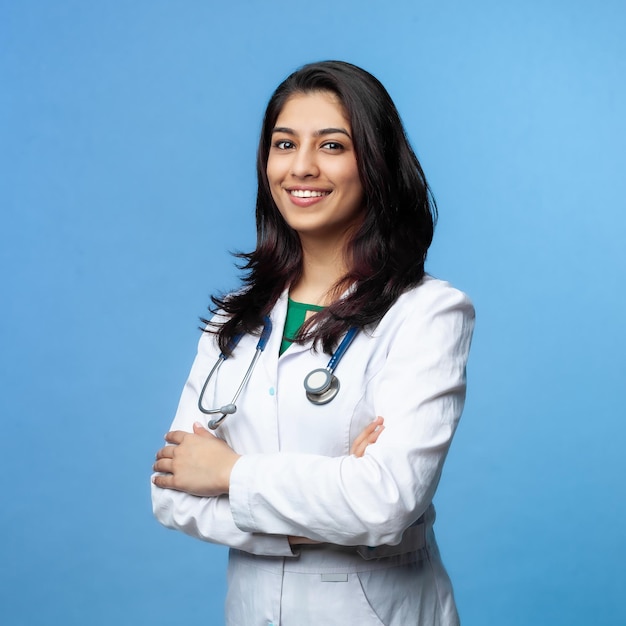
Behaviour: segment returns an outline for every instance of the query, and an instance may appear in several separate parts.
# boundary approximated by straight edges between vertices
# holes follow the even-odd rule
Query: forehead
[[[321,128],[340,127],[350,130],[350,123],[343,105],[335,93],[327,91],[317,91],[308,93],[296,93],[288,98],[282,108],[277,118],[275,126],[287,127],[296,130],[317,130]]]

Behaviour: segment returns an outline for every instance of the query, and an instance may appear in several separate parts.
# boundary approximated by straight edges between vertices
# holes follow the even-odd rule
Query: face
[[[309,241],[326,239],[344,241],[352,228],[361,220],[363,212],[363,189],[360,181],[350,125],[342,105],[336,96],[329,92],[314,92],[306,94],[297,94],[288,99],[278,117],[273,131],[267,166],[267,175],[274,202],[288,225]]]

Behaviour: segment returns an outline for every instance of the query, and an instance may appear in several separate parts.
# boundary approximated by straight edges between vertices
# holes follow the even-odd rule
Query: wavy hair
[[[238,267],[244,271],[243,289],[223,297],[212,296],[212,312],[221,311],[225,316],[218,322],[208,322],[207,330],[218,334],[219,349],[229,354],[229,343],[238,333],[257,333],[282,292],[301,277],[302,269],[302,250],[298,234],[286,224],[272,198],[266,170],[273,128],[282,109],[289,98],[297,94],[331,92],[340,100],[350,123],[358,170],[364,193],[364,216],[348,243],[348,257],[353,264],[337,286],[352,286],[347,294],[310,318],[297,335],[296,342],[312,341],[330,354],[344,333],[352,326],[361,328],[378,322],[403,292],[419,283],[423,277],[426,254],[432,240],[437,214],[436,205],[419,162],[409,143],[397,109],[383,85],[373,76],[359,67],[341,61],[326,61],[306,65],[293,73],[280,84],[270,99],[264,117],[257,155],[258,188],[256,206],[257,245],[253,252],[235,254],[243,261]]]

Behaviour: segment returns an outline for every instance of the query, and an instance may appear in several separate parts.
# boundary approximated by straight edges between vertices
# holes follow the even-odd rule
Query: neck
[[[297,301],[325,306],[329,305],[340,296],[346,286],[340,286],[339,293],[335,293],[338,281],[347,273],[348,269],[344,253],[345,248],[337,242],[322,242],[318,240],[313,243],[301,238],[303,257],[302,275],[300,279],[290,290],[290,297]]]

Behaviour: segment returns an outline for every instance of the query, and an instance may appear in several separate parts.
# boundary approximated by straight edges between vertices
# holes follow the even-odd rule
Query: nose
[[[294,153],[291,165],[291,173],[294,177],[301,178],[315,177],[319,176],[319,169],[315,150],[304,146],[294,152]]]

